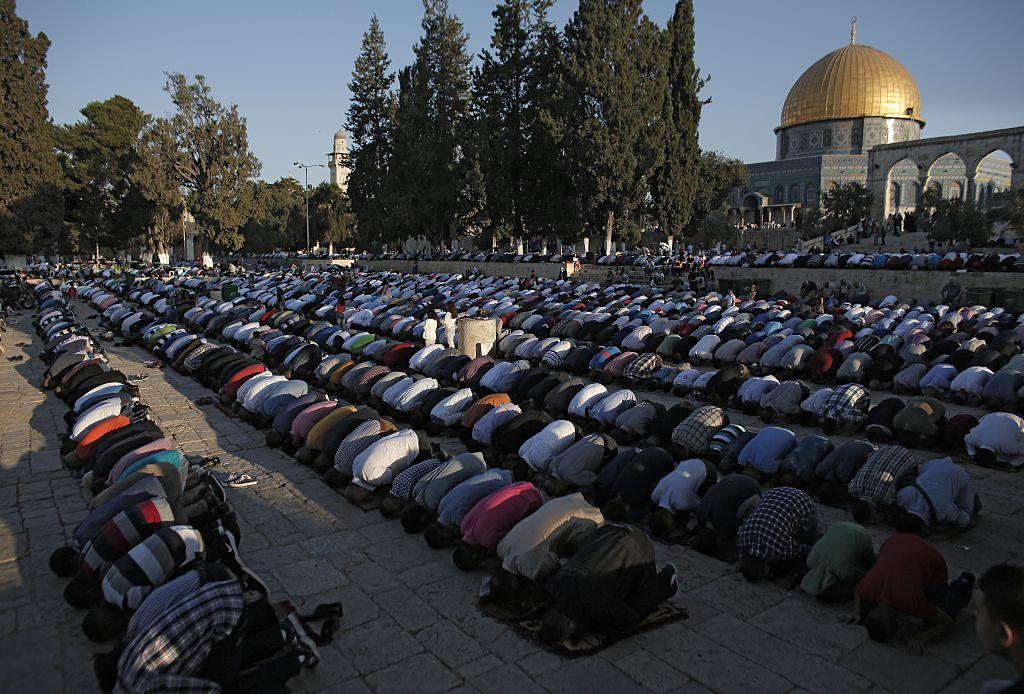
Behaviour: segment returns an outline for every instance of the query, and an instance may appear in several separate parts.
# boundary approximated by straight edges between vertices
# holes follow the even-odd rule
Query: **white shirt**
[[[969,455],[975,455],[978,450],[985,449],[994,451],[998,459],[1018,467],[1024,464],[1024,420],[1013,414],[1002,412],[994,412],[986,415],[979,420],[979,424],[968,433],[964,439]]]
[[[428,345],[419,350],[410,358],[409,367],[417,371],[421,371],[432,362],[432,357],[445,349],[442,344],[434,344]]]
[[[675,469],[659,481],[651,495],[652,501],[659,506],[673,512],[696,510],[701,500],[696,492],[704,482],[707,474],[707,468],[702,460],[694,458],[679,462]]]
[[[407,468],[418,456],[420,451],[418,438],[414,430],[406,429],[389,435],[376,441],[356,457],[353,463],[353,482],[370,489],[391,483],[395,476]]]
[[[572,399],[568,407],[568,414],[582,418],[585,418],[589,407],[599,402],[608,393],[607,389],[604,385],[597,383],[592,383],[583,387]]]
[[[755,377],[749,379],[739,386],[737,394],[742,402],[759,402],[764,394],[773,389],[779,385],[778,379],[773,376]]]
[[[576,434],[576,427],[570,422],[566,420],[555,420],[535,435],[523,443],[518,452],[519,456],[534,470],[545,471],[553,458],[574,443]]]
[[[522,413],[521,408],[517,405],[513,403],[505,403],[492,409],[477,421],[472,430],[472,439],[486,445],[491,444],[491,437],[495,429],[508,421]]]
[[[460,421],[463,413],[476,399],[472,390],[468,388],[464,388],[457,391],[440,402],[430,411],[430,417],[439,421],[446,427],[450,427]]]

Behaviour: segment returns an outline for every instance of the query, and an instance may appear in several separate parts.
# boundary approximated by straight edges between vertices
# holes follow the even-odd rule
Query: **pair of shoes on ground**
[[[247,473],[233,473],[224,478],[222,485],[233,488],[241,488],[253,486],[257,485],[257,480]]]

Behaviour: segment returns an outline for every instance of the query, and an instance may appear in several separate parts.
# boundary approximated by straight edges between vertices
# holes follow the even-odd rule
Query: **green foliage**
[[[272,183],[257,182],[254,187],[254,204],[251,218],[245,223],[241,231],[244,238],[243,250],[251,252],[268,252],[284,248],[294,248],[305,245],[305,211],[302,185],[293,178],[287,177]]]
[[[367,32],[363,35],[361,51],[356,60],[352,79],[348,86],[352,95],[346,125],[350,140],[351,173],[348,182],[348,194],[363,237],[369,242],[382,240],[387,236],[389,212],[387,188],[387,175],[392,149],[391,129],[395,118],[396,99],[391,89],[396,74],[391,71],[384,36],[375,14]]]
[[[542,110],[552,97],[551,89],[558,67],[558,49],[557,32],[547,18],[552,0],[504,0],[491,12],[496,21],[489,48],[481,52],[481,65],[474,75],[473,97],[477,124],[475,150],[480,163],[480,179],[486,194],[483,216],[487,230],[497,239],[526,237],[532,223],[541,228],[550,222],[531,212],[539,207],[551,211],[539,202],[550,197],[548,168],[558,165],[552,158],[555,149],[541,117]]]
[[[822,220],[826,225],[845,228],[852,225],[869,216],[874,194],[860,183],[850,182],[842,185],[833,186],[824,191],[821,197]]]
[[[477,218],[483,197],[477,165],[466,145],[472,138],[472,123],[469,110],[471,77],[466,46],[468,38],[459,19],[450,13],[447,0],[424,0],[423,35],[414,49],[415,59],[413,66],[399,75],[400,85],[394,137],[394,163],[405,170],[393,178],[390,191],[400,228],[414,235],[423,234],[436,241],[455,236]]]
[[[664,38],[660,29],[642,13],[640,0],[580,0],[579,7],[565,28],[564,73],[564,102],[557,115],[562,120],[563,146],[570,159],[569,169],[585,220],[594,228],[604,227],[608,238],[614,234],[616,218],[629,217],[644,203],[649,191],[649,178],[664,162],[665,102],[668,93],[665,60]]]
[[[65,223],[70,243],[80,239],[90,248],[94,240],[105,246],[125,247],[132,239],[142,234],[149,225],[145,199],[131,179],[139,162],[137,143],[150,118],[130,100],[121,96],[115,96],[101,102],[91,102],[81,110],[83,121],[55,128],[56,147],[64,176]]]
[[[186,207],[194,218],[197,234],[211,242],[230,250],[237,250],[245,240],[238,230],[250,217],[253,207],[253,180],[260,172],[260,162],[248,147],[246,120],[238,112],[237,106],[226,107],[214,99],[204,77],[198,74],[191,84],[183,74],[169,74],[164,89],[170,96],[177,111],[169,118],[158,118],[146,134],[146,150],[160,152],[165,170],[183,191]]]
[[[725,206],[728,195],[732,189],[745,183],[748,177],[747,168],[740,160],[734,159],[713,151],[705,151],[700,154],[698,184],[695,191],[691,216],[686,229],[686,236],[696,235],[701,229],[701,222],[709,215],[720,210]]]
[[[706,82],[694,64],[694,21],[692,0],[678,0],[674,14],[666,29],[667,43],[667,71],[670,95],[665,101],[663,118],[666,122],[664,139],[664,162],[655,172],[651,181],[653,205],[659,229],[667,236],[681,233],[690,220],[700,179],[701,154],[698,143],[698,129],[702,108],[707,101],[700,99],[699,94]]]
[[[312,238],[319,241],[322,245],[332,244],[337,245],[353,237],[355,222],[349,199],[339,187],[329,182],[323,182],[310,193],[310,221]]]
[[[1002,222],[1007,231],[1015,232],[1019,235],[1024,235],[1024,187],[1019,187],[999,195],[1000,206],[990,209],[989,216],[993,221]]]
[[[963,241],[972,246],[983,246],[990,240],[993,221],[973,202],[966,202],[958,198],[942,199],[940,195],[931,195],[934,191],[928,190],[925,195],[927,208],[932,210],[928,231],[931,238],[938,242],[952,242]]]
[[[29,32],[28,23],[17,15],[14,0],[0,0],[0,252],[32,252],[57,250],[60,244],[63,213],[60,167],[53,151],[53,130],[47,109],[47,87],[45,75],[49,39],[42,32],[34,36]]]

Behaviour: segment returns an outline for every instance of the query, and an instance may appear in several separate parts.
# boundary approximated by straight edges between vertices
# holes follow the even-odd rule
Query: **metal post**
[[[304,180],[305,184],[304,188],[306,227],[306,241],[307,243],[306,248],[307,256],[310,252],[311,247],[310,244],[309,219],[308,192],[308,166],[304,168],[305,178]]]

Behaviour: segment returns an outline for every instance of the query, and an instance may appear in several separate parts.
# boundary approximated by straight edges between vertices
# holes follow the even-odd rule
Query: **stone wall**
[[[562,265],[557,263],[504,263],[437,261],[420,260],[418,270],[422,273],[466,273],[469,268],[475,266],[484,274],[490,276],[515,277],[528,277],[533,270],[540,278],[557,278]],[[370,260],[360,262],[371,270],[391,270],[399,272],[412,272],[414,265],[413,260]],[[572,263],[564,265],[568,274],[572,275]]]
[[[844,278],[852,284],[859,280],[867,287],[872,297],[880,297],[891,294],[902,298],[939,299],[942,287],[952,278],[963,287],[1008,290],[1019,290],[1024,288],[1021,275],[1013,273],[958,273],[927,271],[862,270],[758,268],[715,267],[714,271],[718,279],[732,281],[769,280],[771,294],[781,290],[797,294],[803,281],[810,279],[820,286],[826,282],[836,282]]]
[[[719,279],[731,282],[757,282],[763,293],[766,289],[772,293],[783,290],[797,295],[802,281],[809,279],[820,285],[845,278],[852,284],[860,279],[874,298],[891,294],[904,298],[930,299],[937,300],[945,283],[952,278],[965,288],[973,288],[1018,291],[1024,290],[1021,274],[1011,273],[958,273],[923,271],[808,269],[715,267],[714,272]],[[561,265],[553,263],[475,263],[485,275],[527,277],[532,269],[539,277],[556,278]],[[465,273],[469,264],[444,261],[420,261],[419,268],[421,273]],[[412,272],[413,260],[390,260],[386,261],[364,261],[370,270],[388,269],[401,272]],[[607,278],[608,266],[585,265],[578,279],[590,282],[602,282]],[[638,268],[629,268],[635,282],[643,282],[644,274]]]

